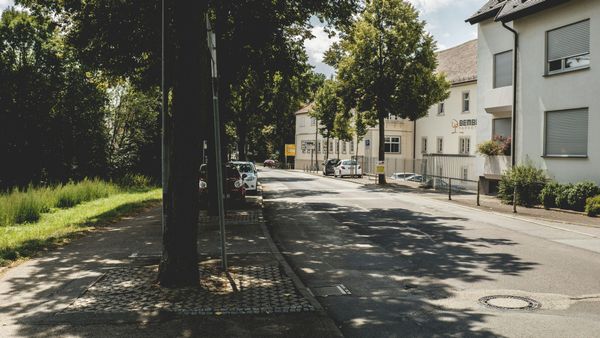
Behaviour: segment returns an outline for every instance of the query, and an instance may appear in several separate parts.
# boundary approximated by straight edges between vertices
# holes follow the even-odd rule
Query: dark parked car
[[[225,164],[223,172],[223,188],[226,199],[230,199],[243,201],[245,198],[246,192],[241,174],[236,167],[230,164]],[[203,164],[200,168],[200,178],[199,185],[201,198],[206,198],[208,191],[207,181],[208,181],[207,165]]]
[[[276,160],[268,159],[263,162],[263,166],[266,167],[274,168],[277,167],[278,163],[278,161]]]
[[[327,176],[329,175],[333,175],[335,171],[334,169],[340,161],[339,159],[329,159],[323,163],[323,175]]]

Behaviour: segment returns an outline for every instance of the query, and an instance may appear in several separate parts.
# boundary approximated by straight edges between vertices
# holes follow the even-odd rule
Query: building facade
[[[478,102],[477,71],[477,40],[472,40],[458,46],[442,51],[438,53],[438,72],[445,74],[447,80],[451,83],[450,94],[446,100],[431,107],[427,115],[416,121],[415,156],[417,160],[426,159],[431,162],[428,175],[442,176],[472,180],[477,180],[480,173],[478,162],[480,158],[476,155],[477,132],[479,121],[477,106]]]
[[[327,160],[327,146],[329,150],[329,158],[350,159],[357,155],[365,173],[374,172],[377,161],[379,145],[379,131],[378,126],[371,127],[361,141],[357,144],[356,137],[351,143],[331,138],[328,145],[326,140],[318,131],[319,125],[315,119],[308,115],[314,104],[310,104],[295,113],[296,121],[296,155],[294,163],[296,169],[305,169],[317,167],[322,170],[322,163]],[[413,122],[392,117],[385,120],[386,152],[386,171],[392,172],[398,163],[407,160],[413,160]]]
[[[595,132],[600,126],[600,68],[592,66],[592,54],[600,55],[600,39],[596,35],[600,34],[600,2],[579,0],[561,1],[539,1],[491,0],[467,21],[479,24],[479,50],[478,54],[479,72],[480,113],[490,119],[491,123],[481,122],[477,133],[483,138],[491,136],[498,128],[493,120],[512,116],[513,100],[512,90],[516,90],[514,149],[514,160],[516,164],[529,163],[545,170],[549,176],[560,182],[575,182],[589,179],[600,184],[600,134]],[[505,74],[508,61],[503,59],[502,53],[515,50],[514,35],[518,37],[516,75],[508,86],[497,86],[498,71]]]

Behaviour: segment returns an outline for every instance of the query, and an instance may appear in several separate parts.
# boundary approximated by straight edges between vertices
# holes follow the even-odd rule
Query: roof
[[[486,4],[479,10],[466,20],[468,22],[472,24],[478,23],[487,19],[492,18],[496,21],[508,22],[540,11],[553,6],[566,2],[571,0],[488,0]]]
[[[454,47],[438,52],[438,66],[437,71],[440,72],[445,73],[447,80],[453,84],[475,81],[477,80],[477,40],[475,39]]]
[[[294,115],[305,114],[309,113],[313,108],[315,104],[316,103],[312,102],[310,103],[294,113]]]
[[[469,18],[466,21],[473,24],[483,21],[490,18],[494,18],[503,7],[507,0],[488,0],[484,6],[483,6]]]

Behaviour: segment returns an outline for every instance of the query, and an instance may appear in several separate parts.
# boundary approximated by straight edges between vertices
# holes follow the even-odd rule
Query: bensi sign
[[[477,126],[477,119],[463,119],[459,120],[453,119],[451,125],[451,126],[454,130],[455,134],[460,127],[460,129],[473,128]]]

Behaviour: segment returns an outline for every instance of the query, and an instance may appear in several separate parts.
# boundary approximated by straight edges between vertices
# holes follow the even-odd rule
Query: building
[[[467,21],[478,26],[478,92],[480,99],[478,105],[480,116],[477,134],[479,141],[488,139],[496,133],[506,133],[506,122],[497,121],[515,116],[511,122],[514,149],[511,163],[530,163],[547,171],[549,176],[561,182],[592,180],[600,184],[600,133],[594,133],[600,126],[600,68],[591,66],[592,60],[591,55],[600,55],[600,39],[595,35],[600,34],[600,2],[580,0],[537,0],[533,1],[509,0],[490,0]],[[508,76],[514,71],[512,50],[516,50],[516,76]],[[515,49],[515,36],[519,44]]]
[[[351,142],[345,142],[330,138],[328,145],[318,131],[317,121],[308,115],[313,106],[312,102],[295,113],[296,121],[296,133],[295,140],[296,146],[295,169],[311,168],[316,164],[321,168],[327,154],[325,146],[329,147],[329,158],[336,158],[343,159],[358,156],[360,162],[365,173],[374,173],[377,162],[379,145],[379,130],[377,126],[368,129],[367,133],[357,147],[356,138]],[[412,162],[413,156],[413,123],[407,120],[392,117],[385,120],[386,154],[386,172],[390,174],[399,167],[406,165],[407,160]]]
[[[477,85],[477,40],[472,40],[455,47],[442,51],[438,53],[438,72],[445,74],[447,80],[451,83],[450,94],[445,101],[431,107],[427,115],[417,120],[416,125],[415,155],[416,159],[427,159],[429,163],[429,175],[443,176],[473,180],[477,180],[480,173],[477,161],[481,159],[476,156],[477,128],[478,124],[477,103],[478,92]]]

